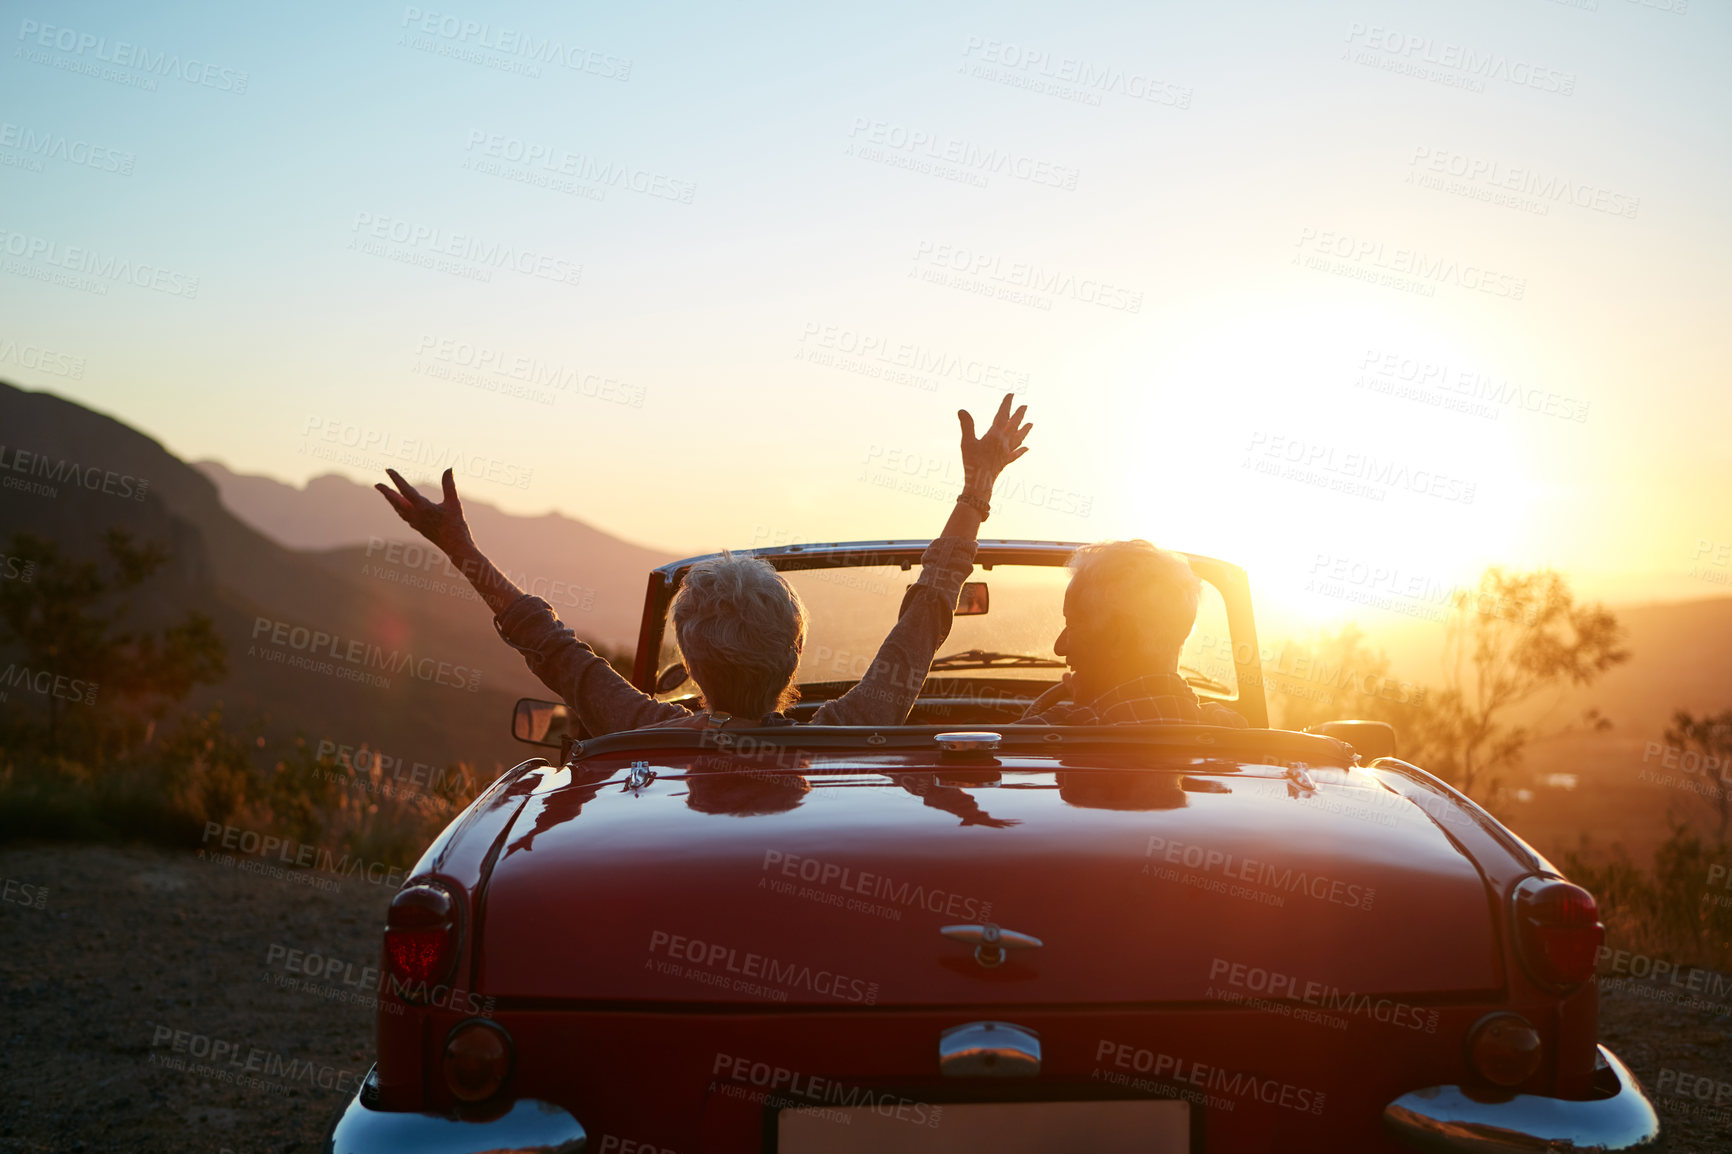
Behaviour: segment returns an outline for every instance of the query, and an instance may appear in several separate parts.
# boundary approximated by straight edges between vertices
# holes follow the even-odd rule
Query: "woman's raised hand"
[[[381,482],[375,486],[385,497],[399,517],[450,558],[474,546],[455,486],[452,469],[447,469],[442,476],[443,501],[435,505],[392,468],[387,472],[396,487],[397,493]]]
[[[1004,468],[1028,451],[1021,443],[1034,426],[1021,423],[1028,406],[1019,406],[1012,412],[1014,394],[1006,393],[991,424],[983,435],[976,437],[974,419],[965,409],[957,411],[962,431],[961,449],[963,461],[965,491],[982,498],[989,498],[994,484]]]

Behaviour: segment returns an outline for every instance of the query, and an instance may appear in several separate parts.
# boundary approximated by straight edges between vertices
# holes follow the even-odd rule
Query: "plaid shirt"
[[[1164,722],[1196,723],[1247,729],[1248,721],[1236,712],[1216,702],[1199,702],[1187,682],[1178,674],[1154,674],[1123,683],[1085,704],[1062,702],[1038,714],[1022,716],[1022,723],[1054,725],[1110,725]]]

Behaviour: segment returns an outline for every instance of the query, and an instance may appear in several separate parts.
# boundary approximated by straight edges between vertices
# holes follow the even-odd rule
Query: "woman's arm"
[[[957,411],[962,430],[961,453],[963,460],[964,482],[963,490],[940,535],[975,540],[979,526],[988,516],[990,499],[998,477],[1006,466],[1029,451],[1021,445],[1033,426],[1022,422],[1028,406],[1021,406],[1011,413],[1014,393],[1006,393],[985,435],[976,438],[974,418],[965,410]]]
[[[972,415],[960,410],[964,488],[946,522],[941,537],[933,541],[922,558],[922,573],[905,601],[901,613],[862,680],[842,696],[820,707],[812,719],[819,724],[902,724],[918,695],[938,647],[947,638],[960,589],[971,571],[978,528],[987,515],[989,497],[1001,471],[1028,451],[1021,444],[1033,425],[1021,424],[1027,406],[1011,411],[1014,395],[1007,393],[986,433],[977,439]]]
[[[500,637],[522,653],[530,669],[552,691],[575,710],[586,732],[593,736],[653,724],[690,714],[683,707],[657,701],[635,688],[561,622],[546,601],[525,594],[478,549],[466,522],[450,469],[442,477],[443,501],[436,505],[393,470],[387,470],[398,491],[376,484],[401,519],[443,552],[467,578],[493,614]]]

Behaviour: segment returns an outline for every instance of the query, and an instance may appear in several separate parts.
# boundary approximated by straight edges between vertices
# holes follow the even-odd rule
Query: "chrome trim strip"
[[[1155,723],[1140,725],[1054,727],[1006,722],[994,728],[1001,738],[1000,752],[1024,751],[1050,757],[1053,745],[1062,742],[1068,750],[1104,746],[1120,752],[1126,749],[1193,749],[1202,744],[1210,747],[1209,756],[1265,765],[1279,764],[1283,760],[1299,760],[1314,768],[1352,766],[1354,756],[1347,745],[1326,736],[1269,729],[1233,729],[1190,723]],[[781,753],[876,749],[931,754],[938,734],[957,731],[956,724],[882,727],[810,725],[759,727],[729,732],[732,750],[769,756]],[[716,734],[699,729],[666,727],[619,731],[583,741],[574,758],[579,762],[611,754],[640,756],[666,750],[692,751],[717,749]]]
[[[1384,1127],[1412,1149],[1460,1154],[1496,1154],[1539,1151],[1614,1152],[1661,1149],[1660,1122],[1636,1077],[1605,1046],[1599,1046],[1598,1081],[1603,1081],[1609,1095],[1596,1099],[1573,1101],[1519,1093],[1497,1101],[1477,1101],[1456,1085],[1437,1086],[1404,1094],[1384,1108]]]
[[[442,871],[449,855],[465,831],[493,807],[509,803],[511,790],[521,778],[544,769],[554,768],[545,759],[537,757],[527,760],[507,771],[489,785],[437,836],[414,866],[411,877],[425,876]]]
[[[1440,813],[1437,806],[1430,806],[1397,789],[1441,826],[1447,826],[1458,811],[1504,847],[1511,856],[1522,862],[1532,872],[1563,876],[1545,858],[1465,794],[1424,769],[1394,757],[1374,759],[1366,768],[1376,774],[1382,772],[1396,773],[1437,798],[1443,805],[1445,812]]]
[[[404,1150],[424,1154],[582,1154],[588,1144],[585,1129],[564,1108],[531,1098],[517,1101],[501,1117],[485,1122],[466,1121],[433,1114],[382,1111],[371,1108],[358,1092],[334,1124],[322,1148],[325,1154],[398,1154]]]

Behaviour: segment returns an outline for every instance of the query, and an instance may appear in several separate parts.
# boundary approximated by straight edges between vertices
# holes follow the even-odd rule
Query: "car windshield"
[[[1064,566],[999,563],[989,570],[976,566],[969,580],[986,585],[986,613],[957,616],[933,663],[931,677],[1054,682],[1065,670],[1052,647],[1063,625],[1063,600],[1070,573]],[[895,622],[906,590],[919,575],[919,565],[908,571],[893,565],[786,571],[783,575],[804,601],[809,614],[808,637],[795,678],[798,685],[857,681],[865,674],[886,635]],[[1203,581],[1197,623],[1181,655],[1181,672],[1200,694],[1229,702],[1237,698],[1226,607],[1219,590]],[[670,636],[665,638],[660,669],[677,660]],[[680,692],[693,691],[689,681]]]

